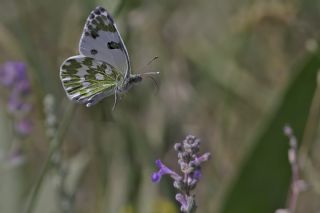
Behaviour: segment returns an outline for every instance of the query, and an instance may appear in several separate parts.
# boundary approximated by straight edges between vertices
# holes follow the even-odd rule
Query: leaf
[[[304,64],[290,84],[282,100],[269,123],[267,124],[265,129],[254,144],[252,150],[244,161],[238,175],[235,180],[227,195],[221,212],[226,213],[247,213],[252,212],[267,213],[271,213],[280,208],[284,208],[287,196],[288,189],[290,182],[290,168],[287,155],[288,149],[288,140],[283,134],[283,126],[287,123],[291,125],[299,141],[301,141],[302,137],[307,121],[309,111],[316,88],[317,73],[320,67],[320,56],[318,51],[312,55],[308,56]]]

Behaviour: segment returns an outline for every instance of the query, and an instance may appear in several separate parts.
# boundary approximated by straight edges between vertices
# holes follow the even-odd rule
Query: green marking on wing
[[[69,62],[67,63],[65,63],[62,65],[62,69],[67,70],[69,70],[67,71],[71,74],[75,74],[77,73],[77,69],[81,68],[81,64],[79,64],[75,59],[71,59],[67,61]]]
[[[99,31],[113,32],[111,33],[113,33],[117,31],[115,26],[114,25],[113,20],[111,20],[110,16],[109,18],[107,12],[98,12],[99,14],[96,13],[99,8],[96,8],[96,10],[92,11],[90,15],[89,16],[87,23],[86,22],[85,32],[87,32],[87,35],[91,35],[94,39],[98,37],[99,37]]]
[[[95,59],[87,57],[85,58],[84,59],[82,63],[87,66],[92,66],[93,64],[93,60]]]
[[[113,24],[108,21],[107,16],[103,15],[99,16],[96,16],[96,19],[95,19],[97,23],[95,24],[96,28],[94,28],[98,31],[101,30],[109,32],[116,32],[116,29]],[[109,22],[109,24],[105,24],[107,23]]]
[[[128,53],[120,35],[118,31],[115,23],[113,19],[109,13],[105,9],[101,7],[97,7],[92,11],[88,17],[80,40],[79,49],[80,54],[88,57],[107,62],[128,77],[131,69],[129,59]],[[90,61],[87,62],[90,63]]]
[[[105,62],[95,60],[92,58],[78,55],[80,56],[75,56],[68,59],[61,65],[60,73],[60,77],[64,88],[69,98],[78,102],[85,103],[91,102],[96,100],[92,100],[95,96],[102,93],[109,94],[109,92],[113,91],[117,84],[121,82],[123,78],[122,73],[118,71],[111,65]]]

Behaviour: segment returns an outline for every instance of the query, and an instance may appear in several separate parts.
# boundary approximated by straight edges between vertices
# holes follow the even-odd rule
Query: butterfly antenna
[[[160,72],[144,72],[146,73],[141,73],[141,76],[145,76],[156,75],[160,74]]]
[[[143,67],[143,69],[144,71],[147,67],[148,66],[153,62],[159,58],[160,57],[156,56],[152,59],[148,62],[148,63],[138,70],[142,70]],[[146,73],[145,71],[143,74],[142,72],[142,75]],[[157,72],[157,74],[158,74],[158,73]]]
[[[151,63],[159,58],[160,57],[156,56],[154,58],[147,63],[147,65],[150,65]]]
[[[159,89],[158,83],[154,77],[152,76],[154,75],[158,75],[161,73],[159,72],[144,72],[140,74],[143,78],[145,76],[151,79],[153,83],[155,89],[155,93],[157,93]],[[148,66],[153,62],[159,58],[158,56],[155,56],[153,59],[148,62],[145,66]]]

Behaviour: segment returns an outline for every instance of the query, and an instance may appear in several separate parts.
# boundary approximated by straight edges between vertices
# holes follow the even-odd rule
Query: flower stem
[[[66,108],[63,118],[60,125],[59,126],[57,131],[50,144],[51,144],[51,149],[50,147],[49,153],[42,170],[34,187],[30,195],[29,196],[27,204],[24,213],[29,213],[33,212],[34,206],[39,194],[39,191],[42,185],[44,179],[47,173],[52,165],[52,158],[56,152],[61,146],[63,143],[63,139],[70,123],[74,114],[76,108],[74,104],[73,103],[69,103]]]

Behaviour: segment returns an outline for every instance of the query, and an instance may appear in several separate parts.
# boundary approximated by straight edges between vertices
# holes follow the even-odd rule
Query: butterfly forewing
[[[118,82],[120,82],[124,75],[120,72],[110,64],[106,62],[97,60],[91,57],[89,57],[80,55],[71,57],[64,61],[60,68],[60,77],[64,88],[68,97],[73,100],[78,102],[83,103],[89,106],[93,105],[105,97],[114,94],[115,88]]]
[[[118,31],[115,23],[113,19],[109,13],[102,7],[98,7],[91,12],[86,22],[82,36],[80,40],[79,50],[81,54],[85,56],[109,63],[111,65],[121,72],[122,72],[124,76],[128,77],[130,73],[130,63],[128,55],[126,48]]]

